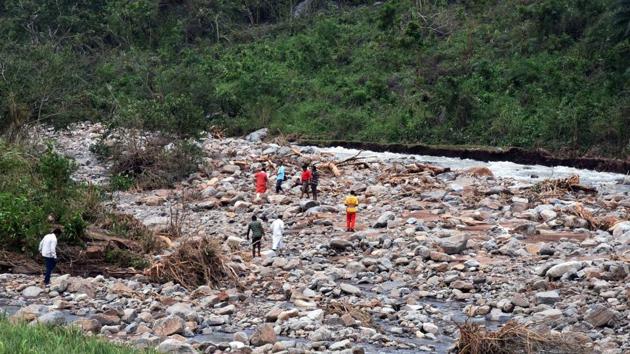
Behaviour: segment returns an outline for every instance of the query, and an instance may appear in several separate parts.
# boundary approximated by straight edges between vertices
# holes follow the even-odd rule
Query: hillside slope
[[[275,133],[296,134],[313,138],[441,144],[509,145],[550,149],[556,152],[624,157],[630,152],[630,40],[627,34],[630,2],[622,0],[454,1],[395,0],[375,4],[371,1],[310,1],[306,14],[294,19],[295,1],[116,0],[46,1],[27,0],[0,4],[0,109],[3,130],[10,133],[25,122],[36,120],[59,124],[86,119],[190,135],[211,125],[220,125],[234,135],[268,125]]]

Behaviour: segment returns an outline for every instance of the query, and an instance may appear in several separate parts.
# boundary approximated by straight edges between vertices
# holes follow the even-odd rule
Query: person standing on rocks
[[[347,231],[351,232],[355,232],[356,217],[357,209],[359,202],[357,197],[354,191],[350,191],[350,193],[345,199],[346,212],[347,218],[346,217],[347,225]]]
[[[301,181],[302,184],[301,189],[301,194],[300,198],[303,198],[304,194],[306,193],[307,198],[310,198],[310,194],[309,191],[311,178],[312,176],[310,171],[308,168],[308,164],[307,166],[306,164],[302,166]]]
[[[263,166],[255,175],[256,200],[256,201],[260,200],[260,199],[265,192],[266,194],[268,179],[268,175],[267,175],[265,167]]]
[[[285,166],[281,164],[278,170],[276,178],[276,193],[279,193],[283,191],[282,187],[282,183],[284,182],[286,178],[285,171]]]
[[[261,241],[264,235],[263,227],[261,222],[257,220],[257,218],[254,214],[251,218],[252,222],[248,225],[247,236],[248,241],[249,239],[251,231],[252,237],[252,255],[254,259],[256,256],[256,249],[258,249],[258,256],[261,256]]]
[[[283,238],[283,234],[285,225],[282,219],[282,215],[278,215],[277,219],[273,221],[271,225],[272,233],[272,249],[276,254],[280,255],[284,247]]]
[[[318,195],[317,190],[319,179],[319,174],[315,165],[311,166],[311,176],[310,183],[312,191],[313,199],[314,201],[318,201],[317,200]]]
[[[44,285],[49,287],[51,274],[55,267],[57,262],[56,248],[57,244],[57,237],[61,235],[61,230],[57,227],[53,232],[44,236],[39,245],[39,250],[45,261],[45,266]]]

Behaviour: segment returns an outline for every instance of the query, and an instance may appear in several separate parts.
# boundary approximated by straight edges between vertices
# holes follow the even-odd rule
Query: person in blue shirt
[[[285,181],[285,167],[284,165],[280,165],[278,169],[276,180],[276,193],[279,193],[283,191],[282,187],[282,183]]]

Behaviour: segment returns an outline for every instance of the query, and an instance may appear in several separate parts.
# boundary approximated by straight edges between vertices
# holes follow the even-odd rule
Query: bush
[[[70,176],[75,167],[72,161],[58,154],[50,146],[43,154],[26,148],[7,144],[0,140],[0,168],[3,172],[0,176],[0,240],[3,248],[36,253],[40,238],[55,225],[65,226],[60,242],[80,244],[86,225],[85,216],[94,217],[99,207],[92,188],[73,182]]]
[[[112,164],[111,171],[113,176],[109,186],[114,190],[126,190],[133,186],[143,189],[153,189],[173,186],[174,183],[188,176],[195,171],[202,155],[200,147],[191,142],[174,139],[159,135],[142,139],[133,135],[128,135],[122,142],[114,145],[111,158]]]

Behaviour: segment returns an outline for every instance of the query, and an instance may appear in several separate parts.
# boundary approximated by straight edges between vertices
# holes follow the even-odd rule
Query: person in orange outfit
[[[347,231],[355,231],[356,218],[357,208],[359,203],[356,195],[354,191],[350,191],[350,195],[345,198],[346,214],[347,218]]]
[[[268,180],[268,175],[267,175],[265,167],[263,166],[255,175],[256,200],[259,200],[264,193],[266,193]]]

